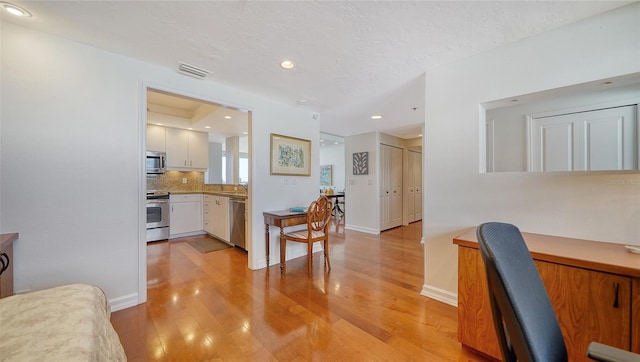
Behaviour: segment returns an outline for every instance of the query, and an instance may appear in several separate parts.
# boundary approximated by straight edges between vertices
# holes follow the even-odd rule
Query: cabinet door
[[[147,125],[146,150],[151,151],[165,152],[166,148],[165,127],[154,125]]]
[[[10,296],[14,294],[13,285],[13,265],[14,261],[13,256],[13,243],[10,243],[4,247],[0,250],[0,254],[5,254],[7,255],[2,257],[9,260],[9,265],[0,277],[0,298]]]
[[[535,261],[561,327],[570,361],[591,361],[586,356],[586,352],[589,342],[595,341],[630,351],[631,279],[627,277],[540,261]]]
[[[188,167],[188,155],[189,131],[187,130],[171,128],[166,128],[166,147],[167,167],[174,168],[183,168]]]
[[[533,171],[553,171],[616,170],[636,169],[638,161],[634,146],[637,142],[637,133],[636,106],[625,106],[599,110],[548,117],[532,119],[532,137],[531,148]]]
[[[193,168],[197,168],[204,169],[208,168],[208,133],[190,131],[189,134],[189,167]]]
[[[202,211],[202,202],[177,202],[175,203],[171,203],[170,226],[170,234],[174,235],[178,234],[198,231],[203,230]]]
[[[593,340],[627,350],[630,350],[631,330],[631,278],[541,261],[535,261],[557,317],[563,334],[570,361],[590,361],[586,356],[587,345]],[[479,250],[465,247],[459,247],[458,254],[459,271],[458,276],[458,338],[461,343],[485,354],[499,359],[501,355],[493,323],[484,268]],[[618,297],[618,306],[614,307],[616,282]]]
[[[228,197],[217,197],[213,205],[213,230],[212,234],[218,238],[222,240],[227,242],[230,240],[229,215],[229,206]]]
[[[488,293],[488,285],[486,279],[484,266],[478,249],[465,247],[458,247],[458,256],[458,339],[461,343],[487,355],[499,359],[501,355],[492,317],[492,313]]]
[[[171,204],[171,219],[170,230],[171,234],[179,234],[201,230],[199,219],[197,216],[200,212],[200,203],[192,202],[180,202]]]

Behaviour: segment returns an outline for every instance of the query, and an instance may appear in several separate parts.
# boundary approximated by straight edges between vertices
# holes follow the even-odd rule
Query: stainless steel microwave
[[[146,153],[146,174],[161,174],[165,173],[166,169],[166,153],[162,152],[148,151]]]

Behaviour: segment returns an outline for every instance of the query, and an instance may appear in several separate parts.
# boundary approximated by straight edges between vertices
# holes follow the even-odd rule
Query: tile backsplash
[[[209,191],[244,191],[247,189],[237,186],[239,185],[204,184],[204,172],[190,171],[167,171],[166,173],[152,176],[147,176],[147,190],[178,191],[192,191],[196,192]],[[186,183],[182,183],[184,179],[186,179]]]
[[[167,171],[166,173],[155,176],[147,176],[147,190],[186,191],[202,191],[204,184],[204,172],[188,171]],[[186,179],[186,183],[183,183],[183,179]]]

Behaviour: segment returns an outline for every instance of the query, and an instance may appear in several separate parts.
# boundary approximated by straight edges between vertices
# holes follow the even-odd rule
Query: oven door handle
[[[153,199],[151,200],[147,200],[147,205],[158,204],[167,204],[170,202],[167,200],[157,199]]]

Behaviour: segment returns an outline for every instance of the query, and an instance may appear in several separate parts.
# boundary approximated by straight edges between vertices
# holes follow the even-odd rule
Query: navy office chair
[[[489,289],[490,302],[495,326],[504,362],[520,361],[553,362],[567,361],[567,353],[565,343],[555,314],[545,288],[518,227],[510,224],[492,222],[480,225],[477,229],[477,237],[486,272]],[[613,347],[591,341],[587,353],[588,357],[597,361],[640,362],[640,355]]]

